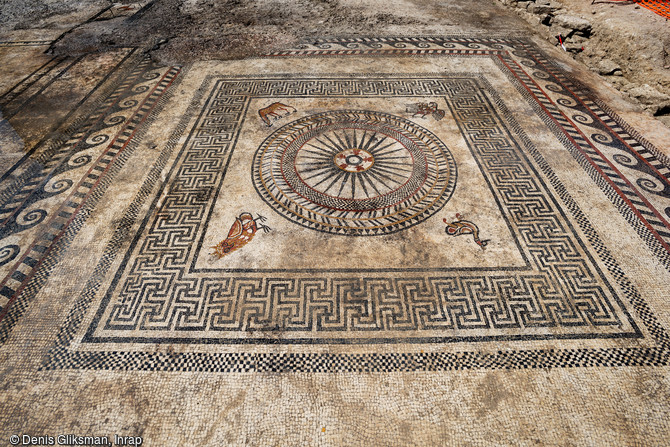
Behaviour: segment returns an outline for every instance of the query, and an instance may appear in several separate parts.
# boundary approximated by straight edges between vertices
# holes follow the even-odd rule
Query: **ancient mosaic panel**
[[[667,362],[666,335],[559,179],[519,126],[517,117],[482,72],[473,72],[329,75],[298,74],[207,76],[142,188],[65,323],[43,368],[137,369],[231,371],[378,371],[480,367],[491,368],[598,365],[653,365]],[[448,57],[491,62],[528,103],[558,141],[584,168],[583,176],[598,185],[664,265],[668,264],[667,168],[662,156],[526,41],[510,39],[430,38],[322,40],[271,57]],[[35,265],[28,265],[20,275],[8,270],[5,307],[20,316],[22,280],[29,284]],[[157,93],[168,87],[180,68],[160,72]],[[37,245],[43,259],[55,245],[48,241]],[[496,351],[496,343],[512,343],[522,348]],[[440,346],[439,350],[424,354],[411,346]],[[145,100],[150,107],[159,98],[152,92]],[[558,340],[565,349],[546,348]],[[53,218],[69,219],[65,209]],[[80,187],[97,186],[85,178]],[[350,347],[370,349],[349,354]],[[72,228],[67,221],[54,231]],[[120,136],[131,137],[134,126]]]

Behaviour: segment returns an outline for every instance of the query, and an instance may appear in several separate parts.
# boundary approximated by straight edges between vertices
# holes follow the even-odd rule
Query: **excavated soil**
[[[127,46],[145,45],[149,42],[155,42],[156,46],[152,54],[156,60],[166,63],[185,63],[197,60],[224,60],[237,59],[266,53],[295,45],[299,41],[317,36],[364,33],[368,34],[383,33],[389,25],[424,25],[421,20],[407,18],[384,12],[374,13],[365,12],[358,8],[344,7],[338,0],[256,1],[227,0],[221,1],[167,0],[148,4],[144,12],[133,17],[91,22],[79,27],[51,48],[55,54],[74,54],[91,51],[94,47],[99,50],[120,45]]]
[[[229,60],[261,55],[322,36],[380,36],[394,34],[442,34],[455,27],[480,29],[484,31],[525,32],[531,27],[557,45],[557,27],[546,14],[534,14],[524,11],[526,3],[513,0],[499,0],[504,4],[517,10],[526,21],[497,20],[499,12],[495,3],[474,14],[448,2],[413,1],[415,8],[408,10],[366,8],[354,0],[229,0],[221,1],[199,0],[154,0],[142,3],[142,8],[132,15],[121,17],[96,16],[89,12],[88,18],[66,30],[48,51],[56,56],[76,56],[93,52],[109,51],[122,46],[142,46],[150,49],[154,59],[164,64],[187,63],[197,60]],[[567,14],[587,20],[592,26],[588,36],[568,39],[576,58],[665,124],[670,126],[670,37],[667,20],[631,2],[587,2],[580,0],[554,0],[551,4],[559,8],[554,14]],[[91,0],[37,1],[4,1],[0,16],[0,32],[39,26],[44,28],[57,27],[59,18],[76,16],[83,11],[100,11],[119,3]],[[551,3],[543,0],[533,0],[538,5]],[[138,5],[131,0],[124,0],[120,3]]]
[[[503,4],[512,9],[533,25],[533,29],[555,45],[559,45],[557,36],[562,33],[566,49],[580,62],[603,77],[605,81],[622,92],[630,101],[639,105],[666,125],[670,126],[670,21],[633,2],[601,0],[590,2],[582,0],[532,0],[528,1],[498,0]],[[576,30],[565,29],[565,20],[557,20],[557,16],[568,17],[575,23],[589,24],[586,31],[570,34]]]
[[[413,0],[409,8],[371,8],[356,0],[227,0],[223,1],[191,0],[155,0],[144,3],[140,11],[128,17],[95,16],[89,12],[90,19],[66,31],[48,51],[54,55],[75,56],[92,52],[106,51],[123,46],[154,47],[151,53],[155,60],[164,63],[186,63],[198,60],[226,60],[250,57],[293,46],[316,37],[335,36],[374,36],[432,34],[436,35],[461,31],[465,29],[509,33],[519,29],[530,33],[530,28],[522,19],[499,21],[500,9],[494,2],[482,6],[474,13],[450,2],[440,2]],[[23,27],[27,19],[48,27],[50,18],[76,11],[78,5],[91,11],[107,9],[112,3],[100,1],[44,3],[12,1],[0,17],[0,32]],[[138,4],[129,0],[123,0],[128,4]]]

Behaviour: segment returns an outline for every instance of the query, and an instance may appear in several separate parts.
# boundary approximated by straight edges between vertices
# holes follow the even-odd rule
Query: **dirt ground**
[[[198,60],[230,60],[263,54],[291,46],[314,37],[338,36],[445,33],[453,26],[481,29],[488,32],[532,29],[557,45],[556,26],[542,25],[540,21],[547,19],[524,12],[519,14],[528,21],[496,20],[496,5],[481,10],[476,14],[469,13],[445,2],[414,1],[415,8],[408,10],[373,11],[354,0],[274,0],[264,1],[152,0],[141,4],[142,10],[131,17],[114,17],[89,15],[88,19],[66,30],[48,51],[54,55],[75,56],[92,52],[109,51],[122,46],[150,46],[153,58],[165,64],[186,63]],[[589,2],[581,0],[560,0],[553,3],[561,6],[559,12],[586,19],[593,27],[588,39],[581,38],[577,44],[584,47],[575,57],[650,113],[670,127],[670,36],[667,20],[631,2]],[[53,28],[66,25],[60,20],[81,11],[103,11],[116,3],[98,0],[34,1],[12,1],[4,1],[0,16],[0,32],[36,27]],[[130,0],[122,0],[126,4],[137,4]],[[517,6],[514,1],[504,1],[512,6]]]
[[[631,101],[639,105],[666,125],[670,126],[670,24],[667,19],[633,2],[601,0],[592,2],[581,0],[559,0],[553,1],[533,0],[535,5],[550,4],[558,9],[548,14],[541,10],[530,12],[525,3],[514,0],[501,0],[502,4],[512,9],[534,26],[534,30],[555,45],[559,45],[557,35],[562,32],[567,48],[577,60],[601,76],[606,82],[622,92]],[[560,15],[567,15],[590,25],[587,32],[566,38],[565,31],[553,17]]]
[[[143,10],[131,18],[121,17],[91,20],[68,31],[50,50],[53,54],[71,56],[93,51],[105,51],[118,46],[157,44],[152,53],[156,60],[166,63],[185,63],[197,60],[224,60],[244,58],[291,46],[314,37],[427,33],[439,33],[455,27],[497,31],[509,30],[511,26],[526,27],[522,20],[513,23],[496,21],[499,11],[494,3],[473,15],[454,5],[418,0],[413,2],[414,8],[403,10],[390,8],[386,12],[365,7],[355,0],[271,0],[267,1],[249,0],[202,1],[192,0],[164,0],[145,3]],[[25,28],[27,19],[49,26],[50,18],[73,12],[82,6],[91,10],[107,8],[110,4],[103,1],[73,2],[31,2],[11,1],[0,15],[0,31]]]
[[[642,105],[666,124],[670,126],[670,21],[646,9],[628,2],[618,3],[597,3],[593,5],[574,0],[564,0],[565,7],[576,11],[593,21],[595,32],[583,54],[578,55],[578,59],[594,70],[603,73],[606,80]],[[612,61],[621,67],[621,73],[609,73],[607,68],[603,69],[603,61]],[[645,84],[652,88],[646,89]],[[662,95],[656,94],[654,89]]]

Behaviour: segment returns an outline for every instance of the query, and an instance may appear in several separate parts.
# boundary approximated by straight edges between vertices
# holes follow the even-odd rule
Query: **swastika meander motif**
[[[668,361],[668,337],[643,299],[624,274],[566,189],[528,139],[485,78],[477,75],[396,75],[324,76],[210,77],[195,96],[189,113],[203,110],[171,167],[171,174],[160,191],[165,199],[153,204],[118,269],[109,264],[119,246],[112,243],[95,274],[110,275],[111,284],[102,286],[102,303],[95,297],[101,282],[94,276],[63,327],[44,368],[67,368],[229,371],[357,371],[437,370],[459,368],[505,368],[644,365],[665,365]],[[452,114],[519,247],[527,267],[474,270],[452,268],[421,274],[361,271],[345,275],[277,271],[256,274],[252,272],[198,271],[192,261],[201,249],[206,219],[214,203],[212,191],[220,191],[250,100],[260,98],[266,103],[297,98],[345,98],[349,95],[371,98],[412,97],[438,102]],[[555,76],[561,86],[567,83],[563,72],[529,43],[515,39],[460,38],[402,38],[316,43],[316,49],[306,47],[287,54],[294,57],[367,53],[414,55],[418,53],[491,58],[530,101],[546,103],[550,114],[556,108],[549,98],[545,100],[534,80]],[[620,347],[576,348],[545,349],[529,343],[529,349],[494,351],[465,348],[464,352],[341,354],[287,354],[240,352],[200,352],[196,346],[180,353],[101,347],[96,350],[95,343],[254,343],[357,343],[355,335],[374,336],[374,343],[435,343],[464,341],[574,339],[643,339],[659,345],[648,347],[631,342]],[[370,169],[375,161],[374,154],[345,149],[333,158],[339,170],[350,172]],[[612,135],[621,136],[638,151],[647,150],[615,126]],[[643,335],[629,312],[631,308],[652,336]],[[367,199],[365,191],[355,193],[345,185],[342,194]],[[600,107],[588,98],[583,101],[602,118]],[[186,121],[171,138],[176,141],[185,134]],[[570,88],[569,93],[584,97],[584,90]],[[558,120],[558,131],[565,131],[569,123]],[[601,120],[608,125],[619,125],[606,116]],[[530,78],[521,67],[533,67]],[[569,148],[580,143],[561,140]],[[158,175],[146,183],[153,189]],[[78,349],[75,339],[90,350]],[[96,312],[92,322],[83,316]]]
[[[371,235],[392,233],[421,222],[442,208],[453,192],[456,181],[456,165],[448,149],[434,134],[410,121],[400,117],[373,111],[335,111],[308,116],[284,126],[265,140],[256,153],[252,171],[254,185],[263,199],[280,214],[292,221],[312,229],[337,234]]]
[[[519,244],[527,267],[491,269],[480,272],[447,267],[438,273],[381,273],[360,269],[356,274],[334,277],[327,272],[302,274],[281,269],[258,276],[252,272],[226,274],[190,270],[191,261],[201,248],[202,221],[216,201],[211,194],[202,194],[204,188],[220,190],[224,181],[226,161],[234,149],[233,141],[246,110],[245,99],[263,92],[277,98],[278,92],[294,95],[304,84],[311,96],[353,85],[339,79],[275,82],[261,80],[239,81],[219,80],[212,89],[210,99],[177,163],[174,176],[169,180],[164,201],[154,211],[126,264],[121,266],[103,302],[83,341],[88,342],[160,341],[157,332],[172,334],[164,341],[235,343],[369,343],[369,334],[376,331],[386,343],[403,343],[410,339],[437,342],[451,339],[457,330],[462,340],[470,330],[477,339],[520,337],[524,339],[618,337],[639,337],[639,332],[618,297],[574,231],[557,204],[488,101],[479,78],[454,77],[393,79],[398,92],[418,91],[423,97],[429,93],[445,101],[498,204]],[[352,84],[371,97],[389,94],[388,86],[371,79]],[[278,340],[269,334],[280,327],[287,336]],[[348,161],[345,168],[363,164],[364,156]],[[339,124],[328,129],[347,141]]]

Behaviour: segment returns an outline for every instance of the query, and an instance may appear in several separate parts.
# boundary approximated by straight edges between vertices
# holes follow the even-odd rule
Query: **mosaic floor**
[[[158,66],[133,47],[71,60],[47,57],[40,42],[0,43],[5,58],[34,51],[32,73],[5,77],[0,104],[4,119],[0,219],[0,372],[3,378],[1,443],[15,435],[46,436],[140,436],[146,445],[665,445],[670,438],[669,313],[666,304],[670,289],[670,192],[668,147],[654,147],[592,91],[527,38],[446,36],[319,40],[250,61],[201,62],[186,66]],[[67,91],[68,104],[44,117],[38,105],[47,95]],[[13,129],[28,128],[39,119],[41,133],[19,137]],[[83,85],[73,73],[90,73]]]

